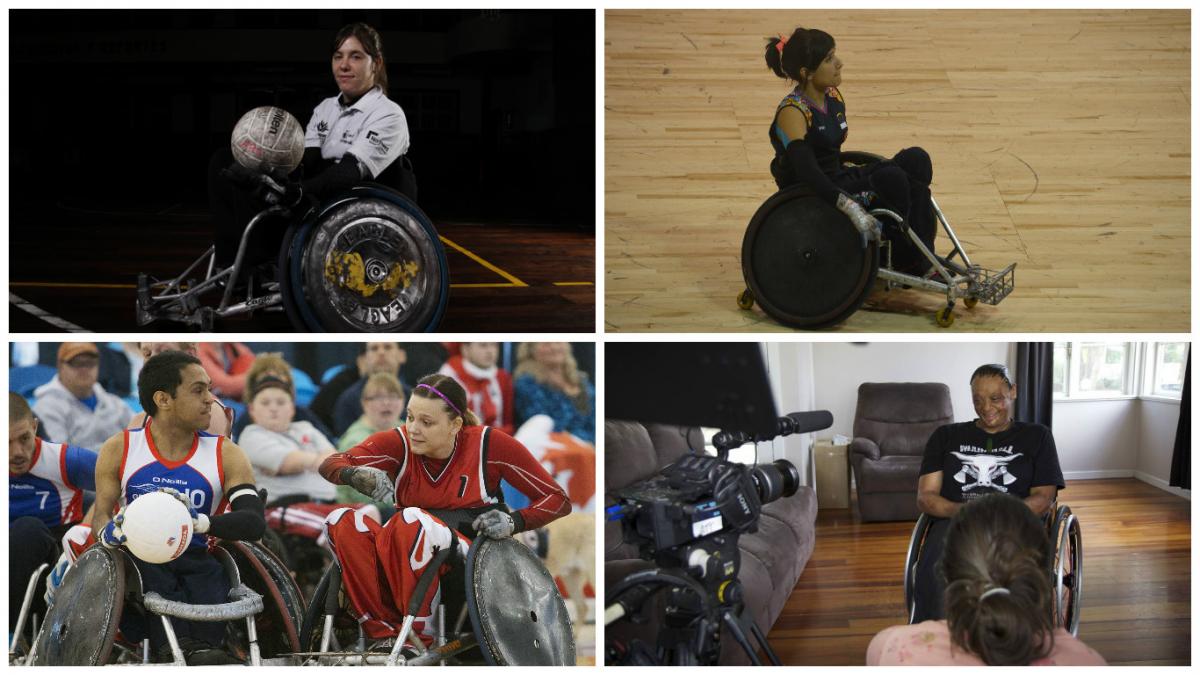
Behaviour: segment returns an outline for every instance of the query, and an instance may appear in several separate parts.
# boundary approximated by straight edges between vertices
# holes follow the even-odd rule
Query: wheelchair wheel
[[[415,204],[399,193],[377,186],[359,186],[313,213],[305,222],[290,229],[280,255],[280,277],[285,308],[296,327],[312,331],[349,332],[425,332],[436,330],[444,312],[449,292],[449,278],[444,249],[431,221]]]
[[[1078,635],[1082,599],[1083,577],[1082,561],[1083,553],[1081,531],[1078,521],[1068,506],[1059,506],[1056,512],[1054,522],[1053,541],[1056,546],[1053,572],[1055,584],[1055,610],[1056,624],[1060,625],[1074,635]]]
[[[333,564],[325,571],[316,587],[305,610],[300,635],[301,651],[320,651],[325,614],[328,609],[335,607],[331,648],[335,650],[346,648],[354,644],[358,637],[358,624],[348,610],[348,602],[341,590],[341,572],[337,565]],[[331,594],[335,594],[334,606],[330,601]]]
[[[925,538],[932,521],[927,514],[922,513],[915,524],[908,547],[904,571],[904,587],[905,605],[909,623],[913,620],[915,609],[915,591],[917,567]]]
[[[254,620],[260,647],[265,658],[272,658],[300,650],[298,631],[304,612],[303,598],[288,568],[266,547],[254,542],[225,541],[220,544],[232,557],[237,565],[242,582],[264,598],[264,611]],[[230,626],[235,632],[244,630],[244,622],[231,622]]]
[[[812,193],[807,187],[797,186],[776,193],[758,209],[747,228],[742,247],[742,267],[747,288],[766,313],[781,323],[798,328],[822,328],[840,323],[858,309],[872,288],[878,268],[878,242],[871,241],[865,250],[858,232],[844,215]]]

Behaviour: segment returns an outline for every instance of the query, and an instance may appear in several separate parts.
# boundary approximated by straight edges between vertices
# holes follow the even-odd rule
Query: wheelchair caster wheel
[[[755,300],[752,292],[748,289],[744,289],[737,297],[737,304],[740,309],[744,310],[748,310],[752,309]]]
[[[964,306],[968,309],[973,309],[978,303],[978,298],[972,297],[968,297],[963,300]]]
[[[955,319],[952,308],[947,307],[940,310],[935,314],[935,320],[940,327],[948,327],[952,325]]]

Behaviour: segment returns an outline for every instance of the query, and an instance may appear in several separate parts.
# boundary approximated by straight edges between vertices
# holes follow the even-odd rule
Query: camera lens
[[[795,465],[786,460],[777,460],[771,464],[756,465],[751,468],[750,472],[757,490],[761,503],[766,504],[774,501],[782,497],[788,497],[794,495],[798,489],[800,480],[799,473]]]

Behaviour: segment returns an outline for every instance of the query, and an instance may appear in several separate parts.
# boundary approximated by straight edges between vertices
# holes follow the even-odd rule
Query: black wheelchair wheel
[[[305,611],[299,638],[302,651],[319,651],[326,612],[331,606],[331,593],[335,604],[332,649],[345,649],[351,647],[358,638],[358,624],[348,610],[348,601],[341,590],[341,573],[337,565],[333,564],[325,571],[312,594]]]
[[[436,330],[444,312],[449,292],[449,278],[444,249],[432,222],[415,204],[401,194],[379,186],[359,186],[313,213],[304,223],[290,230],[281,253],[281,282],[285,308],[296,327],[311,331],[346,332],[427,332]]]
[[[803,185],[777,192],[758,209],[747,228],[742,247],[742,267],[746,284],[766,313],[781,323],[795,327],[812,329],[837,325],[859,308],[872,288],[878,268],[878,242],[871,241],[864,250],[859,234],[843,213],[827,204]]]
[[[1078,520],[1067,506],[1059,506],[1055,515],[1053,532],[1055,549],[1053,576],[1055,583],[1055,608],[1056,624],[1061,626],[1073,635],[1078,635],[1081,610],[1083,581],[1083,567],[1082,562],[1083,552],[1081,531]]]

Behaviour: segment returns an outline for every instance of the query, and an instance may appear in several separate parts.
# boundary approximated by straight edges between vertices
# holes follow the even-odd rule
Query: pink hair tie
[[[775,46],[777,50],[781,56],[785,46],[786,46],[788,39],[781,34],[780,33],[779,40]]]
[[[432,386],[427,384],[418,384],[417,387],[419,389],[423,388],[431,391],[441,398],[461,417],[465,417],[461,411],[450,401],[451,400],[438,390]]]

